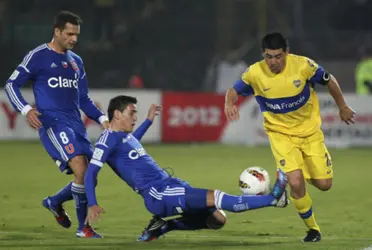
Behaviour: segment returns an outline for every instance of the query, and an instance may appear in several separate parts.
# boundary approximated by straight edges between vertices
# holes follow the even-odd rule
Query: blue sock
[[[64,203],[65,202],[73,199],[72,194],[71,188],[72,182],[69,183],[57,193],[53,196],[50,197],[52,204],[59,205]]]
[[[75,201],[76,211],[79,224],[78,230],[82,230],[85,224],[85,220],[87,215],[87,204],[88,206],[84,185],[80,184],[72,183],[72,187],[71,188],[73,197]]]
[[[218,190],[214,191],[215,203],[216,208],[232,212],[241,212],[254,209],[270,206],[272,206],[272,204],[275,199],[272,195],[268,194],[269,195],[262,195],[256,196],[244,195],[236,196],[230,195]]]

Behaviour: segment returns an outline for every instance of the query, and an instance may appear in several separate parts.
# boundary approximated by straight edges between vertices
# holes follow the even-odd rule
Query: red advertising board
[[[169,92],[163,92],[162,99],[163,108],[162,123],[162,142],[201,142],[218,141],[223,130],[227,123],[227,120],[224,114],[224,96],[211,93],[191,93]],[[244,99],[240,99],[240,102]]]

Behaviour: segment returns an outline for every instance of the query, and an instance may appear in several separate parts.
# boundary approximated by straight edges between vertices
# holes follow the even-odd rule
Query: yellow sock
[[[306,192],[304,197],[303,197],[299,199],[295,199],[291,196],[291,200],[295,206],[300,216],[303,220],[306,226],[310,229],[314,229],[320,231],[320,229],[317,223],[316,224],[315,216],[312,210],[312,200],[307,192]]]

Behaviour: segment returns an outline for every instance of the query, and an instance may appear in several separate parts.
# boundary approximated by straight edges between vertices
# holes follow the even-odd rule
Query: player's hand
[[[224,111],[226,116],[229,121],[234,121],[239,120],[240,117],[238,109],[236,105],[231,105],[233,106],[227,105],[225,105],[225,107]]]
[[[32,110],[29,110],[26,116],[29,126],[37,130],[41,128],[42,127],[42,123],[40,121],[38,117],[38,116],[42,115],[34,108],[30,109]]]
[[[160,105],[155,104],[151,104],[150,108],[149,109],[147,118],[152,121],[154,120],[155,116],[159,115],[160,111],[162,110],[162,106]]]
[[[95,205],[88,208],[88,213],[87,217],[85,221],[85,224],[90,224],[98,222],[100,219],[100,215],[105,212],[104,209],[97,205]]]
[[[109,129],[109,123],[110,122],[106,121],[101,124],[104,130],[105,129]]]
[[[353,124],[355,123],[354,119],[355,111],[348,106],[344,106],[346,107],[340,108],[339,113],[341,120],[343,121],[348,125]]]

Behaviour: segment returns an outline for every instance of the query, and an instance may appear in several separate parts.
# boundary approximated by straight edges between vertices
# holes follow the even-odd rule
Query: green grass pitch
[[[50,213],[41,206],[41,201],[45,196],[53,194],[69,181],[70,177],[60,173],[57,167],[50,159],[39,142],[0,142],[0,249],[25,249],[29,250],[52,249],[229,249],[351,249],[362,249],[372,245],[372,197],[371,193],[372,159],[371,149],[330,149],[333,158],[335,177],[332,189],[326,193],[309,186],[309,191],[313,201],[313,207],[318,222],[322,230],[323,238],[322,242],[305,244],[300,241],[304,237],[306,229],[292,205],[284,209],[266,208],[238,214],[228,213],[228,224],[221,230],[214,231],[208,230],[188,232],[184,231],[172,232],[156,241],[149,243],[140,243],[135,240],[151,217],[145,208],[141,197],[132,191],[106,166],[100,173],[97,193],[99,202],[107,211],[98,224],[94,225],[100,233],[104,235],[105,239],[74,239],[76,224],[75,213],[72,202],[67,203],[66,208],[73,220],[73,225],[69,230],[59,227]],[[268,147],[251,148],[235,146],[213,145],[146,145],[147,152],[164,168],[168,167],[174,170],[175,175],[187,181],[193,186],[221,190],[238,195],[238,176],[244,168],[255,165],[267,168],[273,180],[275,172],[274,162]]]

